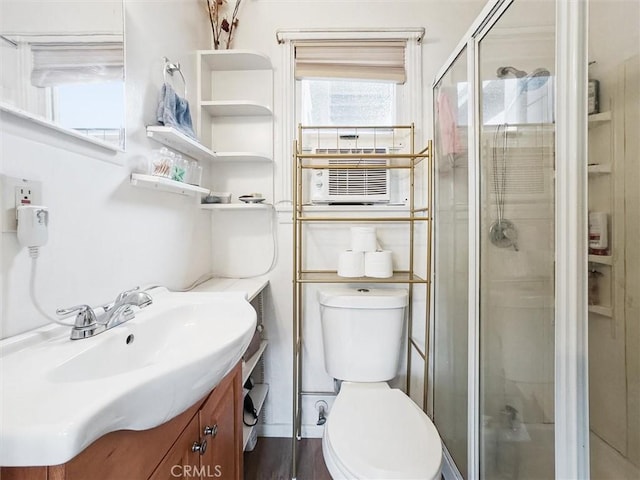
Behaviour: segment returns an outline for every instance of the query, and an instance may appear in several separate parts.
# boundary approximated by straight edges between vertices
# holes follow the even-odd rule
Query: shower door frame
[[[554,402],[555,478],[560,479],[575,478],[589,479],[588,330],[587,293],[587,102],[587,70],[588,0],[556,0],[556,28],[555,161],[555,281]],[[480,360],[479,353],[480,327],[479,292],[480,278],[480,181],[479,168],[480,162],[479,43],[512,4],[519,0],[490,0],[435,77],[432,86],[433,90],[466,47],[469,104],[468,115],[468,141],[470,156],[468,187],[469,196],[468,387],[467,463],[469,479],[480,479],[480,408]],[[435,305],[432,303],[430,343],[429,396],[433,407],[435,328]],[[445,447],[446,473],[451,472],[455,478],[462,478]],[[436,231],[434,227],[432,242],[435,246]]]

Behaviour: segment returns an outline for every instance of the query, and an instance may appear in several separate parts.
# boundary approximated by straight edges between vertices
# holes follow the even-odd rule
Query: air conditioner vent
[[[357,165],[371,167],[379,166],[382,168],[350,169],[343,169],[331,168],[317,171],[316,176],[322,177],[322,181],[316,181],[312,202],[317,203],[383,203],[389,201],[389,171],[386,167],[388,163],[386,158],[358,158],[358,155],[387,154],[388,150],[384,148],[356,148],[340,149],[316,148],[313,153],[322,154],[350,155],[350,158],[329,158],[326,162],[330,165]]]

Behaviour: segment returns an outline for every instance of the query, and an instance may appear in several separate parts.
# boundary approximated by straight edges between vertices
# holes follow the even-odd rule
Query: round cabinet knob
[[[217,436],[218,427],[216,423],[212,426],[206,425],[203,430],[203,432],[205,436],[209,435],[213,437]]]
[[[317,188],[321,188],[323,186],[323,182],[321,181],[317,181],[316,180],[315,185]]]
[[[203,439],[200,443],[196,442],[193,443],[192,448],[192,452],[198,452],[200,455],[204,455],[206,451],[207,447],[207,441]]]

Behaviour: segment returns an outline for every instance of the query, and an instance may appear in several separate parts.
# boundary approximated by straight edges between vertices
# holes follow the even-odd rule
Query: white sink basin
[[[55,465],[68,461],[102,435],[121,429],[146,430],[167,422],[205,396],[238,362],[250,342],[256,324],[256,313],[242,293],[171,293],[164,289],[153,289],[153,305],[137,312],[134,319],[94,337],[80,340],[69,340],[70,327],[49,326],[0,342],[0,466]]]

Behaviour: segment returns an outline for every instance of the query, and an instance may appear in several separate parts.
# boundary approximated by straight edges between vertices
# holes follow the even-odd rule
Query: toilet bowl
[[[407,294],[406,290],[333,288],[317,292],[321,308],[321,319],[326,370],[332,377],[342,381],[340,390],[329,413],[323,435],[322,446],[325,463],[333,479],[393,480],[397,479],[428,480],[440,478],[442,462],[442,445],[437,430],[427,415],[401,390],[391,388],[386,382],[397,374],[401,349]]]

